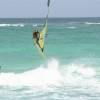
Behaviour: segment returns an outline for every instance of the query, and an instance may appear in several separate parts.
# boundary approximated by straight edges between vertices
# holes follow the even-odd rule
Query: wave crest
[[[46,65],[41,65],[39,68],[32,70],[17,74],[13,73],[1,73],[0,76],[0,85],[15,86],[42,86],[55,85],[59,86],[57,85],[62,85],[62,83],[68,85],[85,85],[89,84],[94,86],[95,84],[95,87],[98,83],[98,81],[95,76],[96,76],[96,71],[93,69],[89,67],[85,67],[84,65],[77,65],[73,64],[69,65],[60,65],[58,61],[55,59],[53,59],[49,61],[48,62]]]
[[[0,27],[24,27],[24,24],[0,24]]]
[[[86,25],[100,25],[100,23],[99,23],[93,22],[95,23],[89,22],[85,22]]]

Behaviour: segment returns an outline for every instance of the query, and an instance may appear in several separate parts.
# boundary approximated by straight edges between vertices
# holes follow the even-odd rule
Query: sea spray
[[[63,83],[67,85],[72,84],[73,86],[73,84],[77,86],[78,85],[82,85],[86,84],[85,85],[89,82],[90,85],[96,85],[98,82],[96,78],[95,79],[96,74],[95,70],[94,70],[91,68],[85,68],[84,66],[71,64],[71,65],[60,65],[58,60],[57,62],[56,58],[48,61],[47,65],[42,65],[36,69],[28,71],[21,73],[15,74],[17,73],[3,73],[3,71],[0,75],[0,85],[3,86],[1,85],[14,86],[39,86],[58,85],[56,86],[63,84]],[[63,67],[63,66],[64,66],[64,70]],[[80,83],[82,84],[79,84]]]

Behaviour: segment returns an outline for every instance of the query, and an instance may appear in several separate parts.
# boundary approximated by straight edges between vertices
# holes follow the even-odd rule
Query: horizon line
[[[0,19],[42,19],[46,17],[44,17],[0,17]],[[61,18],[100,18],[100,17],[50,17],[47,19],[51,19],[54,18],[52,19]]]

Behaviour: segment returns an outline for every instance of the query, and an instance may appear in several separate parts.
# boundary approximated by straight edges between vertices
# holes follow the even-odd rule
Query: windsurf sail
[[[48,10],[47,15],[45,21],[45,23],[42,29],[39,33],[40,34],[39,37],[38,43],[35,41],[36,46],[40,49],[42,53],[44,52],[44,48],[45,36],[47,34],[48,28],[48,21],[47,23],[48,19],[49,9],[50,4],[50,0],[48,0],[47,4]]]
[[[47,24],[47,20],[46,23],[45,23],[43,28],[41,32],[40,33],[39,42],[38,40],[39,46],[42,52],[44,51],[44,46],[45,36],[47,33],[47,27],[48,29]]]

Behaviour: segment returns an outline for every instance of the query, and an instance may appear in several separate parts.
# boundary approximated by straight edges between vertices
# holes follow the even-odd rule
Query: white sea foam
[[[11,27],[9,26],[16,27],[24,27],[24,24],[0,24],[0,27]]]
[[[35,27],[39,27],[44,25],[42,24],[34,24],[31,26]]]
[[[72,26],[66,28],[72,29],[76,29],[76,27]]]
[[[87,67],[86,67],[83,65],[77,65],[73,64],[67,65],[62,65],[62,67],[56,59],[51,59],[53,60],[48,61],[47,65],[41,65],[39,68],[32,70],[17,74],[13,73],[0,73],[0,85],[7,86],[42,86],[40,85],[44,86],[53,85],[61,86],[63,84],[61,83],[68,85],[73,85],[71,86],[75,85],[77,86],[82,85],[99,86],[100,88],[99,80],[95,77],[97,73],[96,72],[93,68]]]
[[[31,25],[34,27],[35,27],[39,26],[36,24]]]
[[[95,23],[89,22],[85,22],[86,25],[100,25],[100,23],[99,23],[93,22]]]
[[[36,24],[31,25],[35,27],[39,25]]]

